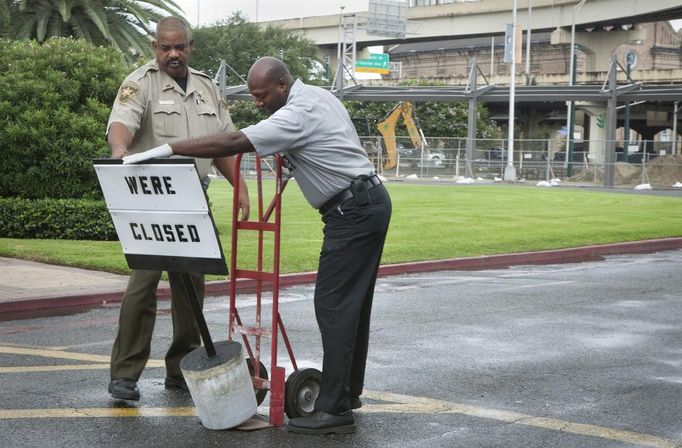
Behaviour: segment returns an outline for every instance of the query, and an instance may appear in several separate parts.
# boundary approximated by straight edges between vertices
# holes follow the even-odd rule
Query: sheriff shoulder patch
[[[140,86],[132,81],[128,81],[123,84],[119,90],[118,96],[118,100],[121,104],[125,104],[139,94],[140,90]]]

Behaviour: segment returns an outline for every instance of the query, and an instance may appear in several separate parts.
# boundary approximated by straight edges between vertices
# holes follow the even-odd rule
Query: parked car
[[[491,148],[485,152],[485,158],[488,160],[501,160],[503,156],[503,150],[499,148]]]
[[[422,150],[419,148],[406,148],[399,144],[397,149],[400,159],[401,165],[406,166],[428,167],[437,168],[445,168],[447,164],[447,158],[445,153],[441,151],[428,149],[424,149],[422,155]]]
[[[446,166],[446,157],[445,153],[436,151],[425,151],[424,157],[421,161],[420,166],[428,167],[432,167],[443,168]]]

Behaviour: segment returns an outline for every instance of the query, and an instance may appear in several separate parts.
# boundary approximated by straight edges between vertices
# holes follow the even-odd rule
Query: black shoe
[[[122,379],[114,379],[110,381],[108,388],[108,392],[115,398],[125,400],[131,400],[138,401],[140,397],[140,393],[135,380],[129,379],[124,378]]]
[[[358,409],[362,407],[362,403],[359,397],[355,397],[350,399],[350,406],[352,410]]]
[[[311,416],[298,418],[290,419],[286,429],[291,432],[297,433],[315,435],[332,434],[347,434],[356,432],[356,425],[351,411],[344,415],[336,415],[320,411],[315,411]]]
[[[185,380],[182,375],[168,375],[165,379],[165,389],[179,389],[185,391],[189,390]]]

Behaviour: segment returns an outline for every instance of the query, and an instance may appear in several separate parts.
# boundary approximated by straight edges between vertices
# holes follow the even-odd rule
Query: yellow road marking
[[[110,361],[110,356],[89,354],[48,349],[42,349],[14,346],[0,346],[0,354],[8,354],[34,356],[44,357],[58,359],[64,359],[80,361],[98,362],[107,367]],[[23,368],[19,367],[1,367],[0,372],[4,372],[4,369],[22,369],[16,372],[22,372],[41,371],[41,366],[28,366]],[[163,360],[149,360],[146,367],[150,368],[163,367],[165,364]],[[73,366],[65,365],[62,370],[74,370]],[[59,370],[57,369],[48,369],[51,370]]]
[[[538,417],[515,412],[477,407],[418,397],[369,391],[365,391],[364,397],[385,401],[398,399],[398,402],[383,404],[364,404],[361,413],[384,413],[427,414],[450,413],[489,419],[586,436],[594,437],[627,443],[658,448],[682,448],[682,442],[641,433],[555,419]],[[196,409],[191,407],[159,408],[131,407],[133,408],[88,408],[0,410],[0,419],[82,418],[188,417],[197,417]]]
[[[478,407],[425,398],[383,392],[365,391],[362,396],[376,400],[388,401],[392,403],[363,406],[363,412],[380,413],[424,413],[429,414],[448,413],[466,415],[474,417],[490,419],[562,432],[594,437],[634,444],[659,448],[682,448],[682,441],[678,441],[646,434],[594,425],[577,423],[563,420],[541,417],[510,411]]]
[[[362,413],[457,414],[489,419],[527,426],[593,437],[658,448],[682,448],[682,441],[678,441],[641,433],[530,415],[516,412],[459,404],[445,401],[386,392],[365,391],[363,397],[385,403],[363,405]],[[195,408],[186,407],[170,408],[134,408],[95,408],[0,410],[0,419],[39,418],[101,418],[124,417],[188,417],[197,415]],[[96,362],[94,364],[6,367],[0,367],[0,373],[17,373],[71,370],[105,369],[109,367],[110,358],[106,356],[86,354],[48,349],[39,349],[6,345],[0,347],[0,353]],[[147,367],[162,367],[165,363],[161,360],[149,360]]]
[[[20,347],[0,346],[0,353],[34,356],[85,361],[109,363],[110,359],[110,356],[88,354],[73,352],[69,352],[57,350],[51,350],[30,348]]]
[[[15,410],[0,410],[0,419],[21,419],[44,418],[100,418],[123,417],[182,417],[197,416],[196,409],[191,407],[163,408],[143,408],[85,408],[63,409],[37,409]]]
[[[4,367],[0,367],[0,373],[20,373],[43,372],[59,371],[80,370],[86,370],[109,369],[109,364],[100,363],[96,364],[87,364],[65,365],[30,366]]]

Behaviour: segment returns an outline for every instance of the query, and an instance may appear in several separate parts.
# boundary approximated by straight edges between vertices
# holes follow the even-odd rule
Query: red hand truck
[[[315,368],[298,369],[294,354],[278,309],[280,264],[280,245],[282,194],[289,178],[283,180],[282,157],[278,154],[273,157],[274,167],[268,165],[274,176],[275,188],[274,197],[265,210],[263,199],[263,175],[262,164],[268,162],[254,154],[257,188],[257,220],[239,221],[239,201],[242,154],[238,154],[235,159],[231,246],[230,277],[229,340],[233,340],[235,332],[240,334],[248,354],[247,363],[251,374],[258,405],[262,403],[268,391],[270,391],[269,424],[276,427],[283,427],[285,411],[289,418],[303,417],[312,414],[322,380],[321,372]],[[255,325],[249,326],[243,324],[237,309],[236,303],[237,282],[240,278],[255,281],[256,303]],[[257,270],[241,269],[238,265],[238,234],[242,231],[254,231],[258,233]],[[293,369],[285,383],[285,368],[278,365],[277,352],[280,333],[286,347]],[[263,325],[261,313],[264,290],[270,290],[272,294],[272,313],[269,326]],[[271,232],[273,241],[272,254],[273,260],[271,272],[264,269],[264,237],[267,232]],[[265,366],[261,361],[261,342],[263,338],[270,340],[270,380]],[[253,347],[249,340],[249,336],[254,339]],[[270,221],[274,211],[274,219]],[[252,206],[251,215],[254,211]]]

